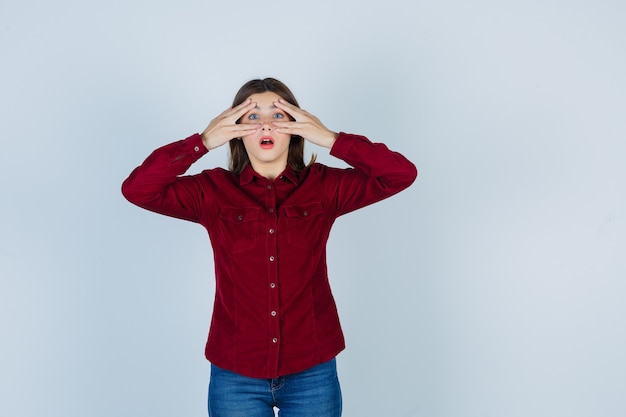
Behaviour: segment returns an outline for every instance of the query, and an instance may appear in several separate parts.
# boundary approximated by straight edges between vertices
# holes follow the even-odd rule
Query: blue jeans
[[[274,417],[273,407],[278,407],[278,415],[282,417],[340,417],[342,410],[342,397],[336,369],[336,360],[333,359],[302,372],[273,379],[261,379],[245,377],[227,370],[222,369],[212,364],[209,388],[208,405],[209,417]]]

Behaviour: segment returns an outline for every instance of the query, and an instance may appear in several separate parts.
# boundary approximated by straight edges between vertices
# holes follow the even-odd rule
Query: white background
[[[148,213],[125,202],[119,191],[121,182],[154,148],[197,132],[230,104],[237,89],[248,79],[274,75],[292,88],[302,107],[319,116],[332,129],[363,134],[407,155],[421,171],[416,184],[397,196],[338,220],[329,244],[329,269],[349,347],[338,357],[345,416],[453,417],[626,416],[626,255],[626,163],[626,6],[620,0],[412,1],[155,1],[1,0],[0,15],[0,415],[14,417],[205,416],[209,365],[202,356],[213,299],[212,253],[201,226]],[[189,172],[226,164],[226,151],[221,149],[200,160]],[[310,147],[324,164],[343,165],[322,150]]]

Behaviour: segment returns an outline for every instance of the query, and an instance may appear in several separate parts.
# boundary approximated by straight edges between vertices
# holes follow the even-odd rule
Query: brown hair
[[[299,107],[296,98],[287,86],[278,80],[270,78],[250,80],[241,87],[237,93],[233,101],[232,108],[242,103],[249,97],[254,94],[268,92],[273,92],[291,104]],[[314,163],[317,155],[313,155],[308,165],[304,164],[304,139],[298,135],[292,135],[289,146],[287,164],[296,172],[300,171]],[[242,140],[233,139],[229,141],[230,151],[230,160],[229,167],[232,172],[239,174],[249,162],[249,157]],[[290,120],[294,120],[290,115]]]

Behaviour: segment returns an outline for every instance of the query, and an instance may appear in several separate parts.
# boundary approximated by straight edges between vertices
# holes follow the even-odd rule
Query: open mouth
[[[274,143],[272,138],[270,137],[263,137],[265,138],[261,138],[260,145],[263,149],[267,149],[272,148]]]

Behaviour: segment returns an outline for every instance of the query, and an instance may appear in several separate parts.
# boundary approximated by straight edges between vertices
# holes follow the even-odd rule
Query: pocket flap
[[[236,223],[245,223],[258,220],[260,216],[261,209],[257,207],[223,207],[219,212],[219,217],[225,220],[230,221]]]
[[[305,218],[316,216],[323,213],[324,211],[322,204],[320,202],[311,203],[302,205],[285,206],[285,212],[288,217],[292,217]]]

